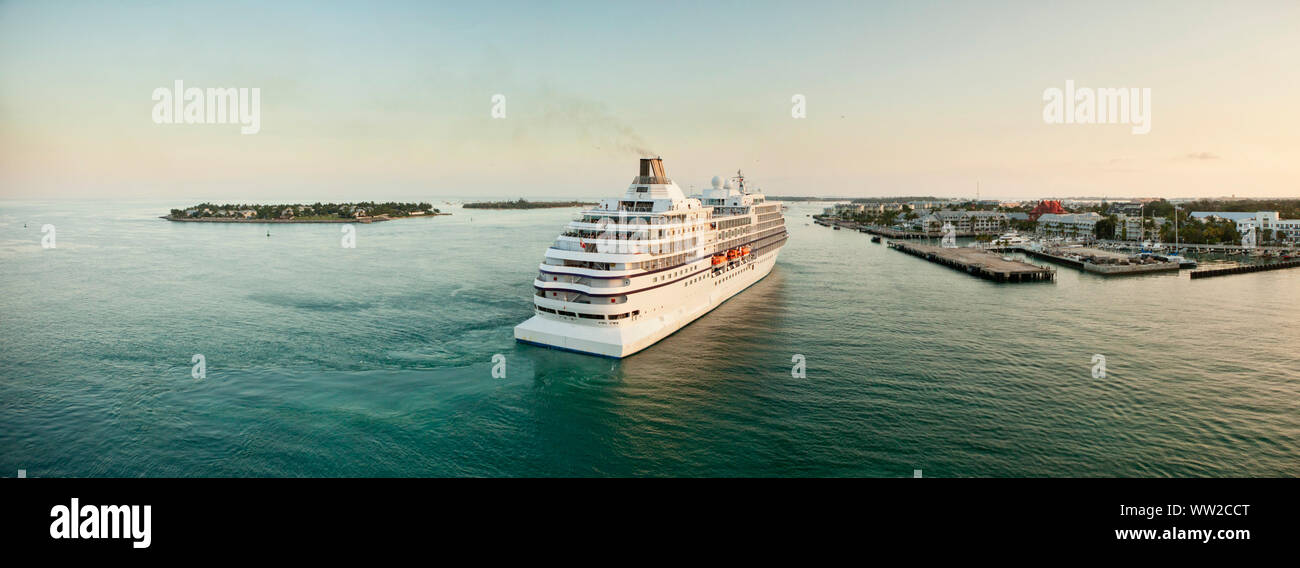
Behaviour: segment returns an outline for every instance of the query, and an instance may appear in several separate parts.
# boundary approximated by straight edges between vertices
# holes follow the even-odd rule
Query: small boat
[[[872,236],[870,240],[874,243],[880,243],[882,240],[880,236]]]
[[[726,254],[716,254],[712,256],[712,266],[718,266],[726,262],[727,258]]]
[[[838,225],[836,225],[832,227],[834,228],[832,229],[837,230],[841,230],[841,227]]]
[[[1179,254],[1171,254],[1167,255],[1161,256],[1159,258],[1167,262],[1177,263],[1180,268],[1189,269],[1197,268],[1198,264],[1196,260],[1186,258]]]

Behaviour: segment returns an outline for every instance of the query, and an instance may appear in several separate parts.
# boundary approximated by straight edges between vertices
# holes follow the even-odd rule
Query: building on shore
[[[840,203],[824,209],[823,213],[828,216],[840,216],[857,214],[866,212],[868,207],[864,204],[856,203]]]
[[[1136,202],[1117,202],[1112,204],[1111,202],[1106,214],[1113,215],[1140,216],[1143,210],[1144,204]]]
[[[1006,213],[991,211],[973,211],[939,210],[920,219],[919,222],[926,231],[939,231],[946,223],[951,223],[955,230],[960,233],[974,233],[995,234],[1004,231],[1009,227],[1010,219]]]
[[[1042,214],[1036,219],[1037,225],[1037,233],[1050,237],[1079,238],[1094,238],[1096,224],[1104,218],[1095,212],[1076,214],[1062,214],[1046,213]]]
[[[1274,241],[1292,243],[1300,242],[1300,219],[1282,219],[1277,211],[1239,212],[1214,212],[1196,211],[1189,214],[1190,218],[1204,220],[1208,219],[1229,220],[1235,223],[1239,234],[1244,234],[1249,229],[1253,227],[1258,238],[1269,231]]]
[[[1139,241],[1144,240],[1146,232],[1158,235],[1161,228],[1168,222],[1167,218],[1161,217],[1143,217],[1139,215],[1130,215],[1122,213],[1116,215],[1115,238],[1119,240]],[[1149,221],[1144,229],[1144,219]]]
[[[1062,206],[1060,201],[1052,200],[1042,200],[1034,207],[1029,214],[1029,221],[1037,221],[1039,217],[1045,214],[1063,215],[1068,213]]]

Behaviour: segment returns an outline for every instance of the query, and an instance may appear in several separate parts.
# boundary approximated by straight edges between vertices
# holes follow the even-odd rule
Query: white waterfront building
[[[1079,238],[1092,239],[1095,235],[1095,226],[1103,217],[1094,212],[1076,214],[1042,214],[1037,220],[1037,232],[1049,236],[1071,238]]]
[[[940,210],[921,218],[919,222],[926,231],[937,231],[947,223],[951,223],[955,231],[961,233],[967,232],[993,234],[999,233],[1005,230],[1010,224],[1010,218],[1006,213],[993,211],[945,210]]]
[[[641,159],[639,172],[621,198],[605,198],[594,208],[581,213],[547,250],[534,283],[534,316],[515,327],[514,335],[521,342],[617,358],[632,355],[682,328],[769,274],[787,237],[780,202],[768,202],[760,191],[746,187],[743,174],[726,181],[715,176],[710,189],[689,198],[666,174],[661,159]]]
[[[1282,219],[1277,211],[1239,212],[1212,212],[1199,211],[1188,214],[1192,218],[1205,219],[1214,218],[1234,221],[1239,234],[1244,234],[1249,228],[1254,227],[1256,231],[1256,238],[1260,239],[1266,229],[1273,231],[1275,240],[1291,243],[1300,242],[1300,219]]]

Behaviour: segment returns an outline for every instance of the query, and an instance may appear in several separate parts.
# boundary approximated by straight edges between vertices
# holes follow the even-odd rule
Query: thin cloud
[[[1210,152],[1194,152],[1186,155],[1187,158],[1195,160],[1215,160],[1220,158],[1219,156]]]

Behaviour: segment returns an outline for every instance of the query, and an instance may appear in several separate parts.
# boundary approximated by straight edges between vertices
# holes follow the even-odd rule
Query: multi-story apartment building
[[[1037,220],[1037,233],[1050,237],[1079,238],[1094,238],[1096,225],[1103,217],[1095,212],[1077,214],[1058,214],[1046,213],[1039,216]]]

